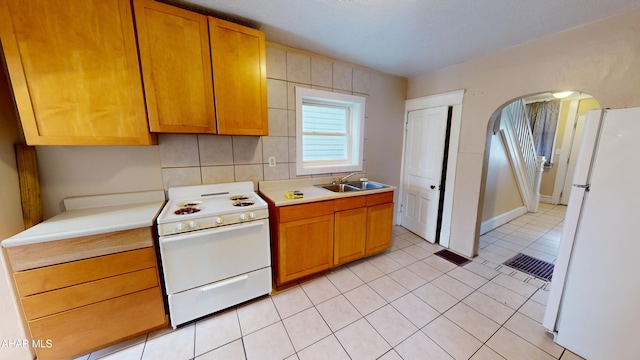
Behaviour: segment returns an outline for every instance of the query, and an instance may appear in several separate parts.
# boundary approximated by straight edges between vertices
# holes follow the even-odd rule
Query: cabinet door
[[[365,255],[368,255],[380,252],[391,246],[392,238],[393,208],[393,203],[385,203],[385,204],[367,207],[367,234]]]
[[[279,258],[279,267],[278,285],[331,268],[333,264],[333,247],[334,215],[327,215],[279,224],[279,242],[278,246]]]
[[[138,41],[150,127],[152,132],[189,133],[216,133],[214,100],[207,17],[203,15],[150,0],[134,1],[134,8],[138,37]]]
[[[335,212],[335,228],[334,251],[334,265],[340,265],[363,257],[365,253],[365,243],[367,228],[367,208],[363,207],[357,209]]]
[[[266,53],[264,33],[256,30],[225,21],[209,17],[209,26],[211,46],[211,56],[213,64],[213,75],[216,98],[216,107],[218,130],[218,134],[235,135],[268,135],[266,76]]]
[[[10,0],[0,2],[0,35],[16,103],[27,143],[31,145],[139,145],[156,143],[155,138],[149,132],[140,74],[131,7],[129,0]]]

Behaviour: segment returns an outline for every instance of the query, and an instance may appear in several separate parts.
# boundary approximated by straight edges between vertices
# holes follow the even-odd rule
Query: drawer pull
[[[238,276],[233,278],[218,282],[204,287],[200,288],[200,292],[205,292],[221,287],[228,285],[248,279],[248,275],[244,275]]]

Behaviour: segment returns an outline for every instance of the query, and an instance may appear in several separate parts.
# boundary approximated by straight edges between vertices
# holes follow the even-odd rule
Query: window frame
[[[295,87],[296,103],[296,175],[309,175],[361,171],[362,171],[364,155],[364,137],[365,115],[366,98],[362,96],[339,93],[322,90],[299,87]],[[346,160],[328,161],[304,161],[303,156],[304,137],[303,128],[303,104],[309,104],[322,106],[348,108],[346,121],[350,127],[346,130],[349,153]]]

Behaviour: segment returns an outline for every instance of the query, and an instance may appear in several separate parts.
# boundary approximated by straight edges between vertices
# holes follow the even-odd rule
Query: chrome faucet
[[[360,172],[354,172],[352,173],[351,173],[339,179],[339,183],[343,183],[347,181],[346,180],[352,176],[353,176],[359,173]]]

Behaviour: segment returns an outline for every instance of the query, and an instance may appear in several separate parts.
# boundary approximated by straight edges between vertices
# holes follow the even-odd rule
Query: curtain
[[[534,144],[537,156],[545,156],[546,160],[544,165],[549,168],[552,164],[553,160],[554,143],[559,115],[560,105],[560,99],[551,101],[531,103],[526,105],[527,110],[527,114],[532,131]]]

